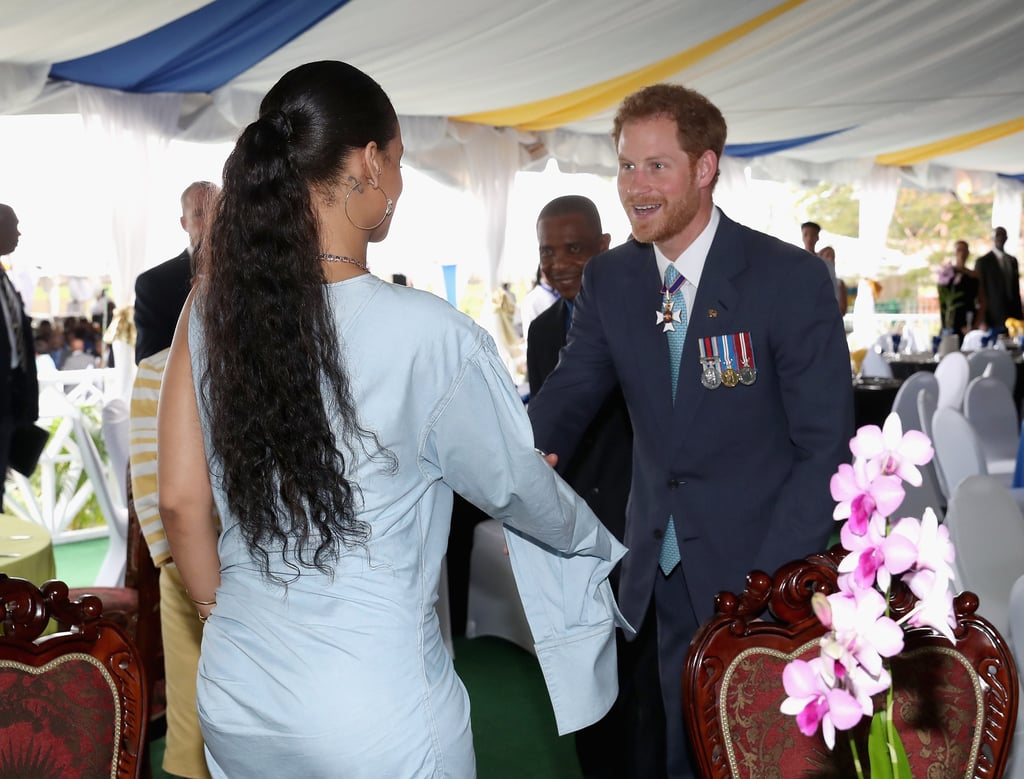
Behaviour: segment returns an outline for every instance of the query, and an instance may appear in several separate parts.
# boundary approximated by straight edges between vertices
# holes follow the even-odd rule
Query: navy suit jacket
[[[26,364],[22,368],[9,369],[12,357],[10,341],[6,331],[8,324],[0,313],[0,366],[4,366],[0,371],[0,415],[9,418],[8,422],[13,428],[35,422],[39,415],[39,390],[35,358],[34,339],[31,319],[26,315],[23,301],[14,315],[21,317],[21,331]],[[9,279],[0,282],[10,284],[14,288]],[[0,473],[0,478],[4,478],[5,470]],[[7,274],[0,268],[0,273]]]
[[[986,324],[991,328],[1005,328],[1005,320],[1009,318],[1022,319],[1022,304],[1019,288],[1019,282],[1010,285],[994,251],[990,251],[976,260],[975,269],[980,277],[980,283],[983,288],[985,310],[983,314]],[[1015,279],[1019,279],[1019,269],[1017,259],[1011,255],[1006,255],[1010,266],[1010,275]]]
[[[560,469],[565,479],[588,504],[605,526],[621,541],[625,531],[625,512],[630,486],[632,447],[632,431],[626,406],[621,391],[616,387],[606,399],[585,431],[573,457]],[[558,362],[560,349],[566,344],[567,302],[560,298],[534,319],[529,328],[527,354],[528,377],[531,394],[538,392]]]
[[[587,264],[568,342],[559,363],[529,407],[537,447],[567,458],[612,386],[621,384],[634,430],[633,474],[625,541],[630,550],[623,562],[619,587],[620,608],[633,626],[640,626],[651,597],[663,535],[670,515],[674,517],[686,581],[697,620],[704,621],[713,613],[715,595],[721,590],[742,591],[747,573],[756,568],[771,573],[782,563],[824,548],[834,526],[829,481],[839,464],[849,459],[848,443],[853,431],[853,399],[849,353],[829,276],[823,262],[801,249],[735,223],[722,215],[706,262],[689,320],[673,404],[667,337],[657,322],[662,300],[660,276],[652,247],[632,241],[594,258]],[[749,332],[758,376],[752,385],[706,389],[700,381],[699,338]]]
[[[191,260],[189,252],[185,250],[178,256],[144,272],[137,277],[135,284],[135,297],[134,318],[137,332],[136,336],[135,357],[136,365],[141,360],[167,348],[171,345],[178,318],[191,288]]]

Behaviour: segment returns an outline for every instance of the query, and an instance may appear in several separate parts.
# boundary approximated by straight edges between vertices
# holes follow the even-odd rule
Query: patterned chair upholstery
[[[774,779],[842,777],[855,776],[845,733],[838,733],[835,751],[829,751],[819,732],[814,738],[801,735],[794,718],[778,711],[786,696],[782,684],[783,667],[794,658],[809,659],[817,654],[818,641],[825,631],[810,609],[813,592],[836,592],[837,566],[844,552],[838,549],[787,564],[770,577],[759,570],[749,574],[743,594],[718,593],[715,616],[701,628],[690,647],[683,677],[683,707],[687,730],[702,774],[707,779],[770,777]],[[915,777],[1002,777],[1015,724],[1018,693],[1017,673],[1008,645],[991,624],[977,614],[978,598],[967,591],[956,598],[956,646],[930,629],[917,628],[907,631],[904,653],[893,659],[892,672],[895,683],[894,716]],[[916,599],[904,588],[894,591],[892,616],[897,619],[911,610]],[[853,731],[862,761],[866,760],[866,720]]]
[[[124,587],[87,587],[71,588],[69,598],[75,601],[91,594],[101,600],[104,618],[120,626],[134,643],[140,653],[149,687],[147,691],[149,731],[151,738],[160,738],[165,732],[166,697],[163,647],[160,614],[160,600],[159,571],[154,564],[142,531],[133,498],[129,465],[126,484],[128,513],[126,573]],[[151,775],[147,743],[142,775],[146,779]]]
[[[0,576],[0,776],[8,777],[104,779],[135,779],[140,776],[148,700],[143,666],[138,650],[120,627],[102,617],[102,603],[93,595],[71,602],[66,584],[54,579],[37,588],[27,580]],[[70,629],[42,637],[51,618]]]

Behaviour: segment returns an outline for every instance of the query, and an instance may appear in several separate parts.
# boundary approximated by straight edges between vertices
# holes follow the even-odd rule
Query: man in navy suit
[[[620,574],[619,603],[627,620],[642,633],[655,631],[669,777],[694,776],[684,729],[680,688],[686,651],[699,625],[713,614],[715,594],[722,590],[741,592],[752,568],[772,572],[784,562],[824,548],[833,527],[829,479],[847,456],[854,423],[849,354],[829,275],[819,259],[798,248],[732,222],[714,206],[712,196],[727,130],[721,112],[700,94],[676,85],[658,84],[626,97],[615,118],[613,134],[619,156],[618,193],[631,223],[634,240],[592,259],[585,269],[566,349],[529,409],[538,447],[569,461],[584,430],[614,385],[620,384],[634,425],[633,480],[626,522],[627,554]]]
[[[3,503],[4,485],[10,461],[10,450],[16,429],[32,424],[38,419],[39,393],[31,318],[27,316],[22,299],[5,271],[0,266],[0,314],[3,320],[3,329],[0,333],[0,511]],[[0,204],[0,257],[12,254],[19,243],[20,233],[18,227],[19,221],[13,209],[5,204]]]
[[[200,245],[219,188],[209,181],[197,181],[189,185],[181,195],[182,214],[179,221],[189,237],[189,245],[180,255],[142,273],[136,278],[134,317],[137,332],[135,350],[136,365],[141,360],[170,347],[179,315],[190,290],[194,268],[194,256]]]

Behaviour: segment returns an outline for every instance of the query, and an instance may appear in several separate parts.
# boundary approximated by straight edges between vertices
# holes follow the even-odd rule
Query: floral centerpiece
[[[814,594],[812,604],[815,614],[828,631],[821,639],[819,655],[809,661],[795,659],[784,668],[783,683],[787,696],[780,709],[795,717],[802,734],[813,735],[820,725],[827,747],[835,748],[836,731],[851,731],[864,717],[871,718],[868,740],[871,777],[910,777],[910,767],[893,719],[893,694],[889,660],[903,651],[904,625],[932,627],[953,642],[954,616],[952,587],[954,550],[946,528],[939,525],[933,510],[927,509],[921,519],[906,517],[892,520],[905,495],[903,482],[918,486],[923,481],[918,467],[932,460],[933,450],[929,438],[917,430],[903,433],[899,417],[893,412],[881,428],[873,425],[860,428],[850,446],[854,464],[842,464],[831,479],[831,493],[837,504],[833,518],[844,521],[840,535],[842,545],[848,552],[839,567],[838,592],[832,595]],[[897,623],[888,615],[893,577],[900,577],[918,599],[915,608]],[[852,733],[849,740],[858,777],[865,775]],[[886,693],[884,708],[876,713],[872,696]]]
[[[941,321],[943,332],[953,332],[954,323],[957,306],[962,296],[962,292],[956,285],[959,281],[959,272],[951,263],[944,263],[938,270],[936,279],[938,291]]]

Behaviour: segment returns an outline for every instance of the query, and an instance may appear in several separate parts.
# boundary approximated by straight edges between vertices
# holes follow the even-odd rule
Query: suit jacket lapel
[[[657,322],[657,312],[661,310],[662,300],[661,290],[662,280],[658,271],[653,249],[650,245],[635,243],[635,256],[625,258],[629,265],[622,278],[621,305],[625,308],[623,322],[628,323],[632,329],[627,335],[627,346],[634,364],[635,375],[652,377],[645,384],[649,407],[661,418],[668,419],[671,414],[673,405],[669,362],[668,340],[662,328]]]
[[[674,407],[674,426],[678,429],[689,426],[701,402],[708,392],[701,383],[699,341],[703,338],[735,333],[739,293],[733,278],[747,266],[736,224],[722,214],[717,231],[706,260],[692,310],[689,314],[687,334],[680,366],[680,373]]]

